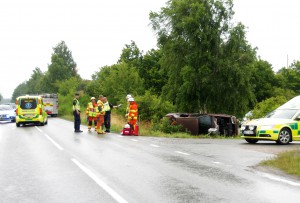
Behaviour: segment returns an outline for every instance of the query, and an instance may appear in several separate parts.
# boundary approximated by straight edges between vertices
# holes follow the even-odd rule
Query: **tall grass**
[[[298,149],[296,150],[294,150],[285,152],[278,154],[278,156],[272,159],[262,162],[261,165],[270,167],[277,168],[289,174],[299,176],[300,178],[300,150]]]

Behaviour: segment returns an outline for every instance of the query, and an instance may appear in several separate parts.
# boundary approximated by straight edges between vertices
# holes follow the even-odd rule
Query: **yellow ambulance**
[[[16,99],[16,127],[20,127],[21,124],[25,125],[26,124],[33,124],[44,125],[48,123],[48,116],[45,110],[44,111],[44,106],[43,101],[41,96],[31,96],[27,95],[25,96],[21,96]]]
[[[300,95],[292,99],[270,113],[264,118],[251,120],[245,123],[241,127],[242,137],[249,143],[255,143],[261,140],[270,140],[275,141],[279,144],[288,144],[293,141],[300,141]]]

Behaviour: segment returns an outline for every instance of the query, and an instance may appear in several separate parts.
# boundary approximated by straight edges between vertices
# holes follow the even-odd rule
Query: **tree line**
[[[112,103],[125,103],[126,94],[132,94],[138,102],[140,107],[140,114],[142,119],[156,121],[169,112],[186,112],[219,113],[230,114],[242,118],[249,110],[253,110],[253,117],[262,116],[300,93],[300,61],[295,61],[288,67],[283,67],[276,73],[272,70],[272,65],[258,56],[256,52],[257,48],[250,45],[246,37],[246,27],[240,22],[233,25],[232,20],[234,13],[232,0],[171,0],[158,12],[150,12],[149,17],[153,30],[157,37],[157,49],[150,50],[145,53],[138,48],[137,44],[133,41],[125,45],[117,62],[110,66],[101,67],[92,76],[92,80],[83,80],[77,72],[76,65],[71,52],[63,40],[53,48],[50,63],[46,72],[42,72],[37,66],[34,70],[30,78],[17,86],[12,95],[13,101],[18,95],[42,93],[46,92],[59,94],[61,104],[69,104],[69,105],[60,105],[60,113],[66,114],[70,113],[70,104],[75,92],[81,92],[83,104],[86,104],[91,96],[97,96],[101,94],[107,96]]]

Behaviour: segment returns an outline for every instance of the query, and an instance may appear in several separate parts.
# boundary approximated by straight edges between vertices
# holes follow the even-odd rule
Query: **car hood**
[[[283,124],[294,123],[295,121],[291,119],[287,119],[273,118],[260,118],[262,119],[257,119],[251,120],[245,123],[244,125],[272,125]]]

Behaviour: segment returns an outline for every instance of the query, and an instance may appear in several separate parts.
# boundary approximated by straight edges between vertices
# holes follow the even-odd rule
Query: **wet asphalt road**
[[[47,126],[29,126],[17,128],[14,123],[0,124],[0,202],[158,202],[300,202],[300,181],[288,176],[274,175],[256,170],[253,166],[281,151],[292,149],[300,149],[300,142],[284,146],[277,145],[273,142],[264,142],[253,145],[247,144],[242,140],[182,139],[176,139],[122,136],[112,133],[104,135],[98,135],[94,132],[88,133],[86,127],[82,127],[83,133],[77,134],[73,133],[73,123],[57,118],[50,118]]]

